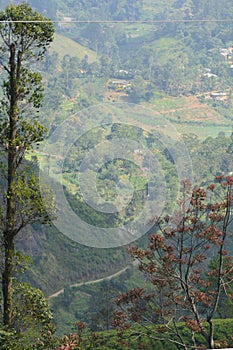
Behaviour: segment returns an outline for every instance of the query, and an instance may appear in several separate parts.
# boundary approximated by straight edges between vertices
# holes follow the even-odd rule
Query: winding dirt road
[[[78,287],[84,285],[93,284],[101,282],[105,280],[109,280],[113,278],[118,276],[124,272],[132,266],[132,264],[129,265],[115,273],[110,275],[109,276],[98,279],[85,282],[82,282],[70,285],[69,287]],[[54,298],[58,296],[63,293],[64,293],[64,288],[62,288],[62,289],[56,292],[49,296],[48,295],[48,299]]]

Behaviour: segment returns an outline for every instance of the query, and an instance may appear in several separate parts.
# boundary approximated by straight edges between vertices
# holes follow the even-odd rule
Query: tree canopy
[[[3,324],[8,328],[14,327],[15,321],[13,317],[14,310],[13,293],[14,289],[13,280],[15,269],[16,254],[14,244],[16,235],[30,223],[36,220],[48,221],[49,207],[53,207],[52,202],[46,204],[42,199],[39,189],[38,177],[36,164],[32,164],[26,157],[28,151],[44,138],[45,129],[38,119],[38,112],[43,96],[42,78],[38,73],[33,71],[34,63],[42,58],[48,46],[53,41],[54,27],[52,23],[37,12],[32,10],[26,3],[17,6],[13,5],[8,5],[4,11],[0,12],[0,62],[4,70],[3,75],[3,97],[1,101],[0,140],[1,181],[0,179],[1,193],[0,197],[1,205],[0,220],[4,255],[3,256],[2,287],[3,297]]]

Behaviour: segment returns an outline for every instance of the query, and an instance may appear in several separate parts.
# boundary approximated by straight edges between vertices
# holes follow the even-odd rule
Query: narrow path
[[[115,273],[110,275],[109,276],[98,279],[85,282],[76,283],[69,286],[70,287],[77,287],[85,285],[93,284],[101,282],[105,280],[109,280],[113,278],[118,276],[124,272],[132,266],[132,264],[129,265]],[[62,288],[62,289],[56,292],[49,296],[48,295],[48,299],[54,298],[58,296],[63,293],[64,293],[64,288]]]

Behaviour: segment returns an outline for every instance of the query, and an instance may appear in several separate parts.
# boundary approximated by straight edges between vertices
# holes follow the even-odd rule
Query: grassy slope
[[[166,125],[166,120],[172,123],[179,133],[182,134],[194,133],[203,139],[209,137],[207,136],[216,137],[221,130],[230,136],[232,121],[228,119],[205,101],[201,103],[197,96],[191,96],[173,97],[160,94],[155,94],[154,98],[148,102],[141,103],[146,109],[157,112],[155,113],[163,118]],[[105,101],[108,102],[116,101],[118,102],[122,101],[127,102],[128,100],[126,95],[120,92],[112,92],[106,94]],[[147,129],[148,125],[154,128],[154,124],[152,119],[144,119],[141,117],[139,121],[128,118],[127,122]]]
[[[51,46],[50,50],[53,51],[57,52],[59,56],[59,59],[61,59],[66,55],[77,57],[80,59],[84,58],[85,55],[89,56],[88,57],[89,62],[92,62],[97,59],[96,53],[87,48],[79,44],[73,40],[65,36],[60,34],[56,34],[55,37],[54,41]]]
[[[176,128],[181,134],[186,133],[196,133],[201,138],[205,138],[209,136],[216,137],[220,131],[224,131],[229,136],[231,132],[231,122],[209,105],[206,103],[201,103],[196,96],[189,96],[187,97],[166,97],[158,99],[155,98],[147,107],[159,112],[168,120],[173,123]]]

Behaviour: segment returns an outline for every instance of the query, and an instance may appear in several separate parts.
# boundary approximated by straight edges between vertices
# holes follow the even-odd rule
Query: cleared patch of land
[[[88,57],[88,61],[91,62],[95,61],[97,58],[97,56],[94,51],[92,51],[89,49],[79,44],[73,40],[60,34],[56,34],[53,43],[51,44],[50,51],[54,51],[58,53],[59,57],[59,59],[62,59],[65,55],[69,55],[72,57],[76,57],[80,59],[84,58],[86,54]]]

